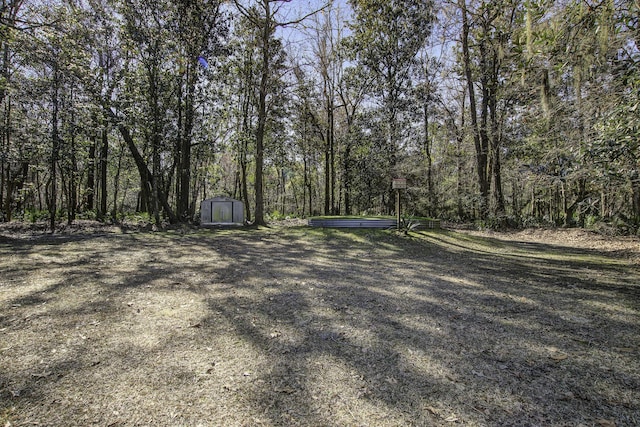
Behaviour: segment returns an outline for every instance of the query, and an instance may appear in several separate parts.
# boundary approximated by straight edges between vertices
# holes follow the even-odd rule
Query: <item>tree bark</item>
[[[117,218],[117,203],[120,183],[120,179],[122,163],[122,160],[124,156],[124,147],[125,146],[121,145],[118,155],[116,172],[114,176],[113,182],[114,186],[113,191],[113,205],[111,214],[111,218],[115,221]]]
[[[60,75],[58,65],[54,63],[52,72],[53,76],[53,85],[51,95],[52,110],[51,125],[51,139],[52,145],[50,159],[50,188],[48,208],[49,208],[49,227],[52,234],[55,230],[55,226],[57,206],[57,164],[59,156],[60,143],[59,136],[58,120],[59,110],[59,95]]]
[[[251,207],[249,201],[248,187],[247,178],[247,170],[248,164],[247,160],[248,142],[248,138],[243,138],[242,145],[240,156],[241,188],[241,196],[245,206],[246,220],[251,222]]]
[[[270,75],[270,54],[271,38],[273,26],[269,0],[262,0],[262,5],[264,9],[264,22],[262,28],[262,38],[261,42],[262,64],[261,76],[259,92],[258,113],[258,121],[256,133],[255,186],[255,218],[254,223],[257,225],[266,225],[264,207],[263,171],[264,161],[264,138],[266,127],[267,111],[266,100],[269,88],[268,83]]]
[[[108,136],[108,127],[105,119],[101,129],[100,140],[101,138],[100,150],[99,165],[100,197],[98,213],[98,219],[104,222],[107,212],[107,206],[108,184],[107,180],[108,170],[108,153],[109,149]]]
[[[491,168],[493,179],[493,198],[495,203],[494,208],[494,215],[500,216],[505,214],[505,203],[502,185],[501,166],[501,157],[500,148],[502,139],[501,130],[497,109],[497,90],[498,82],[497,69],[491,77],[490,90],[488,91],[491,129],[491,140],[490,138],[492,166]],[[498,59],[494,57],[494,62]]]
[[[330,160],[328,134],[328,129],[325,138],[325,146],[324,159],[325,163],[324,168],[325,173],[324,176],[324,215],[330,215]]]
[[[76,218],[78,203],[78,190],[77,186],[78,176],[78,168],[76,152],[75,119],[72,108],[71,121],[70,127],[71,125],[70,147],[69,160],[70,164],[68,192],[67,224],[71,225]]]
[[[427,188],[428,210],[428,215],[433,217],[435,208],[434,203],[434,194],[432,172],[432,164],[431,145],[429,127],[429,120],[428,101],[426,101],[423,106],[424,126],[424,145],[423,149],[427,168],[426,172],[427,174]]]
[[[330,180],[331,214],[335,215],[340,213],[336,211],[335,190],[336,184],[335,161],[335,128],[334,107],[333,94],[330,94],[329,110],[328,114],[329,124],[328,122],[329,129],[328,133],[329,141],[330,169]]]
[[[469,100],[469,105],[472,130],[476,154],[476,166],[481,200],[480,203],[479,216],[483,219],[487,217],[488,211],[488,204],[489,186],[486,174],[487,166],[487,151],[483,141],[487,140],[481,138],[481,131],[478,124],[478,119],[476,105],[474,82],[471,67],[471,63],[469,45],[469,37],[470,25],[468,21],[467,10],[465,0],[458,0],[462,15],[462,43],[464,70],[467,83],[467,89]]]
[[[179,182],[179,190],[177,200],[177,214],[180,221],[189,221],[193,214],[190,210],[190,192],[191,170],[191,157],[192,137],[195,114],[195,104],[194,100],[195,94],[195,72],[192,68],[192,64],[188,64],[186,72],[186,91],[184,103],[184,118],[182,126],[180,130],[180,156],[178,176]]]
[[[0,215],[0,220],[10,222],[12,218],[12,212],[11,214],[12,205],[13,189],[11,173],[11,166],[10,161],[6,158],[9,157],[4,155],[0,157],[0,202],[4,207],[4,215]],[[0,148],[2,153],[9,153],[11,142],[10,125],[10,115],[11,105],[10,98],[7,98],[7,102],[1,119],[4,121],[4,125],[0,134]],[[6,190],[6,200],[5,197],[5,188]],[[0,98],[0,104],[2,101]]]
[[[88,146],[87,161],[87,170],[86,193],[86,201],[85,206],[86,210],[91,211],[94,209],[95,185],[95,175],[96,153],[97,138],[94,134],[91,138],[89,148]]]
[[[244,76],[242,95],[242,122],[240,131],[241,139],[239,143],[238,151],[240,174],[240,185],[241,199],[244,203],[247,223],[251,221],[251,206],[249,202],[248,181],[247,173],[248,163],[247,156],[249,149],[249,136],[251,127],[250,122],[251,98],[252,88],[251,79],[252,81],[253,60],[251,54],[247,52],[243,65],[242,75]]]
[[[633,219],[636,224],[640,223],[640,175],[637,171],[633,171],[630,178],[630,182],[632,190],[632,213]]]

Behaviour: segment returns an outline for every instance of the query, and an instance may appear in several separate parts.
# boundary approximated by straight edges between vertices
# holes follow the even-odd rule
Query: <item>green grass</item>
[[[310,217],[309,219],[315,220],[338,219],[336,220],[345,219],[357,219],[377,220],[396,219],[396,216],[386,215],[368,215],[364,216],[352,215],[345,215],[333,216],[330,215],[326,216],[318,216]],[[406,220],[423,221],[433,221],[438,219],[433,218],[423,217],[409,216],[411,217],[401,217]]]

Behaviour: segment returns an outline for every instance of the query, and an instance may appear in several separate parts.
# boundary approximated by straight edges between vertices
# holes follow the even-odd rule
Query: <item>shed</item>
[[[242,202],[228,197],[220,196],[201,201],[201,225],[205,226],[210,225],[244,225],[244,206]]]

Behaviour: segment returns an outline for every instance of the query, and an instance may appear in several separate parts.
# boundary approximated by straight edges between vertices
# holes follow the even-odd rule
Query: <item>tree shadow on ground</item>
[[[16,335],[59,334],[53,342],[43,341],[36,353],[43,357],[65,342],[67,353],[58,353],[43,367],[27,360],[0,379],[0,396],[18,407],[36,407],[47,401],[48,413],[66,404],[50,400],[64,383],[109,374],[114,378],[93,391],[121,390],[140,405],[123,424],[148,421],[194,423],[224,415],[221,405],[243,413],[226,414],[229,420],[247,419],[246,425],[436,425],[459,422],[471,425],[547,425],[592,423],[599,419],[616,420],[620,426],[637,424],[638,353],[638,270],[600,253],[550,245],[534,245],[482,239],[473,242],[455,233],[425,233],[412,239],[379,230],[268,230],[104,237],[91,249],[71,246],[77,242],[9,244],[22,257],[44,263],[15,262],[1,281],[14,289],[30,279],[44,283],[2,302],[0,328]],[[109,425],[116,397],[107,402],[89,401],[93,417]],[[141,390],[168,403],[155,413]],[[79,300],[74,304],[63,304],[62,298],[73,293]],[[194,394],[191,410],[179,405]],[[73,332],[91,331],[89,342]],[[145,387],[130,382],[147,376]],[[45,268],[47,275],[28,275]],[[111,326],[102,332],[94,323]]]
[[[585,357],[572,358],[569,367],[561,364],[568,352],[610,351],[615,342],[626,344],[636,326],[637,315],[630,320],[620,320],[588,310],[590,304],[627,298],[633,307],[636,294],[624,283],[599,282],[597,276],[587,281],[576,270],[604,267],[597,262],[544,261],[544,253],[552,249],[570,254],[570,248],[547,247],[532,249],[540,258],[501,256],[489,251],[451,251],[441,244],[435,250],[423,241],[408,241],[382,234],[374,235],[388,245],[383,252],[368,259],[380,242],[372,243],[371,250],[354,245],[364,234],[341,233],[331,237],[330,254],[308,262],[299,255],[309,251],[292,241],[278,247],[278,257],[269,261],[269,272],[261,278],[267,280],[279,279],[297,289],[295,300],[285,298],[279,306],[289,308],[280,316],[264,298],[252,299],[250,314],[301,332],[305,339],[272,358],[284,366],[296,366],[311,369],[315,358],[337,360],[358,378],[360,393],[355,393],[355,398],[372,402],[374,407],[393,412],[399,419],[429,422],[435,414],[441,419],[461,417],[480,423],[544,423],[612,416],[629,403],[630,385],[637,383],[627,371],[603,375],[603,381],[610,381],[627,396],[615,411],[599,406],[594,414],[593,400],[606,393],[591,382],[594,365]],[[313,397],[308,391],[297,396],[275,396],[267,389],[256,396],[256,403],[270,414],[272,423],[282,423],[282,405],[270,405],[274,401],[285,400],[301,414],[314,414]],[[271,340],[246,317],[235,315],[233,323],[238,333],[265,351],[269,351]],[[421,373],[411,362],[410,352],[429,356],[436,374]],[[212,309],[231,315],[238,306],[238,298],[231,297],[212,301]],[[276,378],[263,379],[267,384],[288,382],[287,369],[275,369]],[[239,251],[249,260],[261,258],[261,250],[255,253],[248,247]],[[607,329],[611,332],[603,336],[590,333],[594,327]],[[566,377],[555,387],[550,382],[559,375]],[[298,267],[293,275],[285,266],[295,262]],[[358,338],[369,334],[369,344],[359,343]],[[310,315],[320,307],[329,313]],[[408,259],[400,259],[400,254],[412,254]],[[525,349],[514,352],[510,346]],[[296,318],[307,318],[303,325]],[[323,288],[322,296],[314,295]]]

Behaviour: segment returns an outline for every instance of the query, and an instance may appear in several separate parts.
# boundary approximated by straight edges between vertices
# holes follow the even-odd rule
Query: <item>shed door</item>
[[[213,201],[212,204],[212,208],[211,210],[212,214],[211,223],[233,223],[233,202],[219,201]]]

